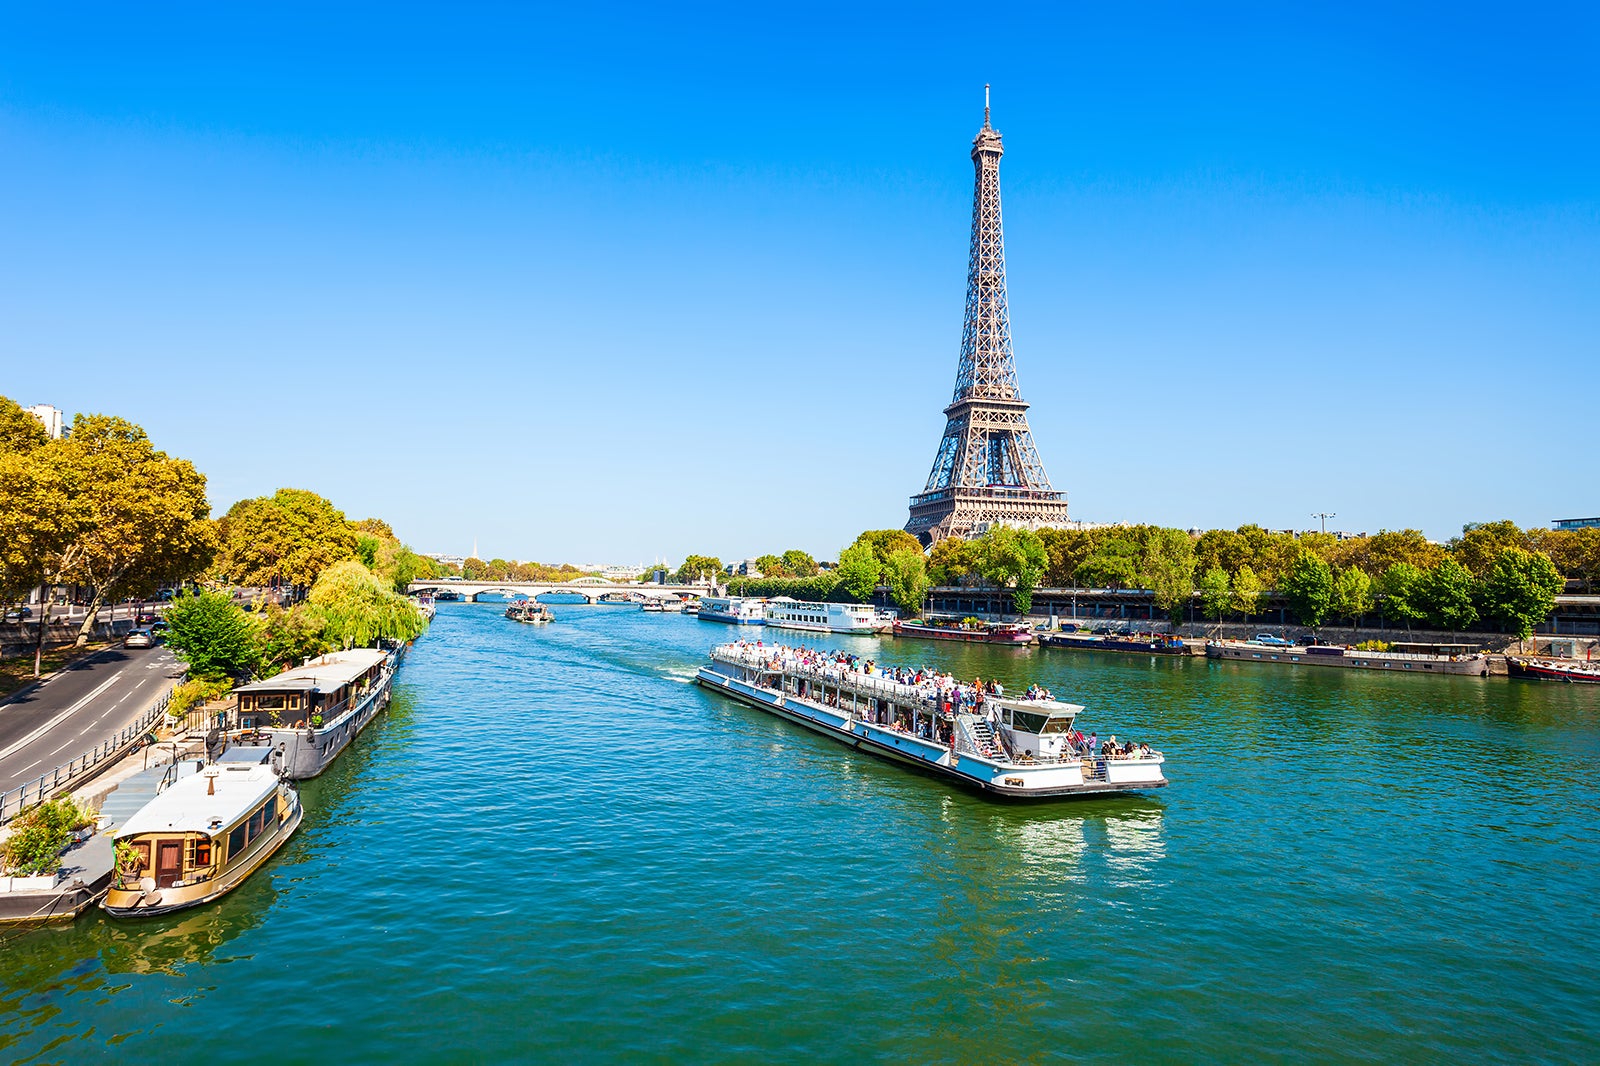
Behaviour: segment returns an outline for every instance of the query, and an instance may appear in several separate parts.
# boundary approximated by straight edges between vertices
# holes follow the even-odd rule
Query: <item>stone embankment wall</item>
[[[0,626],[0,657],[11,657],[31,652],[35,646],[38,633],[37,624],[30,623],[7,623]],[[51,622],[46,634],[45,645],[47,649],[73,643],[76,639],[81,622]],[[133,628],[132,619],[120,616],[114,623],[102,617],[94,627],[94,639],[101,640],[120,638]]]

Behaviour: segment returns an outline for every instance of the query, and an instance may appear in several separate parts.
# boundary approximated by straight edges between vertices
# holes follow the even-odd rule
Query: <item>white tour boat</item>
[[[804,631],[863,635],[878,632],[880,628],[876,609],[870,605],[796,601],[785,596],[769,600],[766,609],[767,626]]]
[[[765,625],[765,599],[749,597],[703,597],[700,601],[699,618],[703,620],[745,625]]]
[[[855,748],[910,765],[1005,799],[1050,798],[1107,794],[1164,787],[1163,756],[1145,746],[1091,751],[1074,725],[1082,706],[1053,700],[989,696],[977,707],[951,701],[950,693],[929,684],[905,684],[782,647],[739,643],[714,647],[709,664],[698,669],[696,682]]]

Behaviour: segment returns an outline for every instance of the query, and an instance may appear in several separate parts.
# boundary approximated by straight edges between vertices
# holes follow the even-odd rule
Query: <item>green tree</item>
[[[1244,616],[1247,623],[1260,609],[1260,600],[1264,590],[1264,584],[1248,564],[1242,564],[1232,580],[1233,592],[1233,608]]]
[[[1039,531],[1040,538],[1045,547],[1049,561],[1043,580],[1050,587],[1064,588],[1077,586],[1079,582],[1077,575],[1078,566],[1093,552],[1097,542],[1096,531],[1072,529],[1044,529]]]
[[[1463,527],[1462,536],[1451,540],[1448,545],[1451,555],[1474,575],[1481,578],[1487,574],[1505,548],[1528,549],[1528,539],[1523,530],[1509,519],[1484,523],[1469,523]]]
[[[764,577],[787,577],[794,576],[785,565],[782,557],[770,553],[756,557],[756,567]]]
[[[1040,537],[1034,532],[1007,526],[991,526],[977,541],[982,562],[981,568],[984,577],[999,587],[1012,589],[1013,609],[1020,614],[1027,614],[1031,609],[1033,593],[1049,564],[1048,554]]]
[[[922,551],[921,543],[913,536],[901,529],[866,530],[856,538],[855,545],[864,545],[870,548],[881,567],[886,566],[889,558],[895,551],[906,550]]]
[[[722,572],[722,564],[719,558],[703,555],[688,555],[675,573],[678,583],[690,584],[704,581],[715,581]]]
[[[1197,567],[1204,572],[1216,567],[1231,575],[1236,573],[1241,566],[1248,565],[1252,557],[1251,545],[1241,533],[1229,530],[1208,530],[1199,537],[1195,545]]]
[[[380,639],[403,641],[414,639],[427,629],[426,619],[406,597],[402,597],[353,558],[330,566],[319,576],[306,601],[306,609],[321,622],[321,634],[333,647],[344,648],[373,646]]]
[[[218,522],[220,542],[217,558],[217,571],[230,582],[251,586],[289,584],[298,587],[311,586],[324,569],[339,561],[356,557],[359,535],[331,502],[311,491],[284,488],[271,496],[237,501]]]
[[[261,653],[256,623],[227,595],[217,592],[203,591],[196,594],[182,594],[174,599],[164,615],[167,624],[166,643],[187,665],[190,673],[199,678],[210,680],[226,677],[241,678],[249,675],[260,665]]]
[[[465,580],[474,581],[491,580],[491,573],[489,564],[483,560],[476,557],[468,557],[461,565],[461,575]]]
[[[1434,627],[1456,631],[1466,629],[1477,621],[1478,613],[1473,601],[1476,582],[1471,572],[1453,557],[1447,557],[1436,566],[1425,572],[1418,586],[1417,597],[1427,619]]]
[[[1153,591],[1154,605],[1177,621],[1182,621],[1183,610],[1192,600],[1195,589],[1194,578],[1196,563],[1195,542],[1185,531],[1161,527],[1145,527],[1139,559],[1139,579],[1142,587]]]
[[[1199,585],[1202,614],[1215,622],[1220,622],[1233,607],[1232,583],[1228,573],[1221,565],[1214,565],[1203,573]]]
[[[1377,597],[1384,617],[1391,622],[1402,622],[1409,631],[1413,623],[1427,617],[1422,595],[1424,571],[1408,562],[1395,562],[1386,568],[1376,583]]]
[[[1315,631],[1319,629],[1332,607],[1334,582],[1331,568],[1327,562],[1313,552],[1301,551],[1295,558],[1280,583],[1280,589],[1303,624]]]
[[[1481,596],[1486,614],[1517,634],[1522,641],[1528,639],[1534,628],[1548,618],[1564,585],[1563,580],[1548,556],[1514,547],[1503,547],[1482,579]]]
[[[1354,625],[1359,626],[1361,618],[1373,608],[1372,580],[1361,568],[1351,565],[1338,572],[1333,591],[1333,614],[1350,619]]]
[[[955,586],[965,584],[974,576],[981,576],[982,559],[976,542],[957,537],[946,537],[934,545],[929,555],[929,577],[935,586]]]
[[[880,581],[882,566],[870,545],[859,540],[841,552],[835,572],[839,586],[854,602],[867,602],[871,600]]]
[[[332,650],[332,646],[323,633],[323,618],[305,604],[289,611],[274,606],[267,609],[257,635],[262,674],[267,677],[288,667]]]
[[[817,575],[820,569],[816,560],[807,552],[797,549],[791,549],[784,552],[782,558],[783,567],[788,574],[798,578],[813,577]]]
[[[1394,565],[1404,563],[1424,572],[1436,565],[1445,555],[1440,546],[1431,542],[1417,529],[1405,529],[1397,531],[1384,530],[1370,537],[1362,538],[1351,562],[1362,567],[1370,576],[1377,577],[1385,573]]]
[[[356,545],[356,558],[371,570],[377,567],[378,555],[383,545],[383,540],[369,533],[358,533]]]
[[[918,617],[922,611],[922,606],[931,585],[928,575],[927,558],[919,548],[915,551],[903,548],[891,553],[886,567],[887,581],[894,599],[906,617]]]
[[[1076,576],[1079,584],[1085,587],[1122,589],[1137,586],[1139,579],[1139,545],[1129,536],[1120,532],[1102,540],[1076,568]]]

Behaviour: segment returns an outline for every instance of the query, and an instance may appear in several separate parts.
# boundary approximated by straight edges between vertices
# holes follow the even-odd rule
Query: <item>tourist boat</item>
[[[436,614],[436,607],[434,598],[426,593],[419,593],[408,598],[425,619],[431,622]]]
[[[685,614],[699,615],[701,608],[701,604],[697,601],[685,602],[682,609]]]
[[[362,648],[333,652],[262,681],[235,687],[238,706],[233,713],[233,728],[256,735],[283,751],[283,775],[294,780],[313,777],[321,773],[390,700],[392,678],[403,649],[397,647],[389,650]]]
[[[896,620],[892,627],[893,635],[976,643],[990,643],[1020,646],[1032,644],[1034,638],[1032,627],[1024,623],[961,622],[953,620],[932,620],[910,621]]]
[[[1040,646],[1078,650],[1170,655],[1189,655],[1189,646],[1177,637],[1159,635],[1137,636],[1121,634],[1045,633],[1037,637]]]
[[[799,601],[786,597],[778,597],[768,601],[766,608],[766,624],[771,627],[816,632],[863,635],[879,632],[876,608],[868,605]]]
[[[131,856],[131,861],[119,862],[101,907],[116,918],[155,916],[211,902],[235,888],[272,856],[302,823],[303,811],[296,790],[279,771],[281,757],[270,744],[227,748],[215,763],[181,777],[176,775],[115,833],[116,852]]]
[[[1165,787],[1162,754],[1115,756],[1087,752],[1075,739],[1074,724],[1084,707],[1051,699],[1029,700],[988,696],[981,715],[954,708],[931,687],[904,684],[831,665],[808,662],[788,648],[741,643],[720,645],[710,652],[710,663],[697,671],[696,682],[859,750],[900,762],[999,798],[1020,799],[1095,795]]]
[[[533,599],[515,600],[506,608],[505,617],[512,620],[529,624],[549,624],[556,618],[547,606]]]
[[[746,597],[702,597],[698,617],[703,620],[745,625],[765,625],[765,599]]]
[[[1600,663],[1571,660],[1567,661],[1507,655],[1506,659],[1508,675],[1513,678],[1575,683],[1600,684]]]
[[[1488,656],[1469,645],[1453,644],[1394,643],[1385,651],[1365,650],[1338,645],[1269,645],[1258,642],[1209,640],[1204,649],[1209,659],[1405,672],[1480,676],[1487,677],[1489,670]]]
[[[684,610],[683,601],[674,598],[666,600],[656,599],[648,599],[642,606],[642,610],[647,613],[679,613]]]

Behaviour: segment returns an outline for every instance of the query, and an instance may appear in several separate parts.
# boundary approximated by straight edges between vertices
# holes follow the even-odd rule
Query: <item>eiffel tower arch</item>
[[[1031,434],[1017,380],[1008,316],[999,176],[999,165],[1003,150],[1000,133],[992,127],[986,85],[984,123],[972,145],[975,182],[963,335],[954,395],[944,412],[948,421],[924,490],[911,498],[907,530],[929,546],[948,536],[971,537],[994,523],[1033,529],[1068,525],[1067,494],[1052,489]]]

